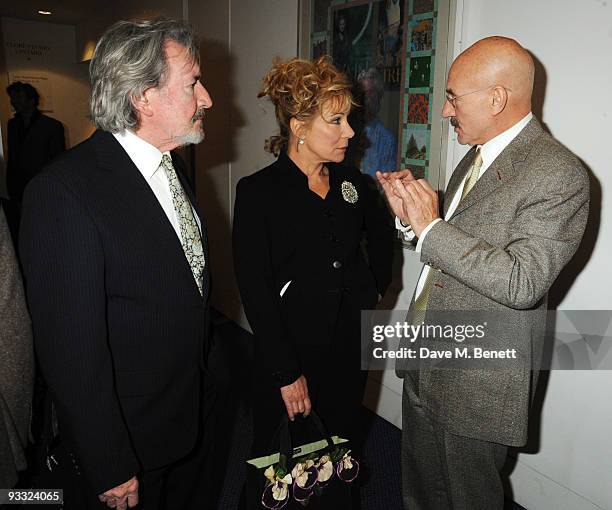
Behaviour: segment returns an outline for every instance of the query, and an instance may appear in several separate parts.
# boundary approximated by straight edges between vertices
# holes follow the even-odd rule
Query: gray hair
[[[189,56],[194,62],[199,63],[198,43],[192,28],[183,22],[162,18],[145,21],[120,21],[111,26],[104,34],[97,44],[89,68],[91,86],[90,111],[92,120],[99,129],[114,133],[139,127],[139,119],[131,100],[141,97],[146,90],[152,87],[162,86],[168,66],[165,51],[165,42],[173,41],[185,47]]]
[[[357,81],[367,81],[371,82],[380,99],[384,94],[384,81],[382,76],[380,72],[374,67],[370,67],[359,72],[357,79]]]

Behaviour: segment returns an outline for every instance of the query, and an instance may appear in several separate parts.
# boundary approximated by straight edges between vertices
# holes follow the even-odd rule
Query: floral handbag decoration
[[[279,429],[280,451],[271,455],[250,460],[246,462],[261,471],[265,480],[261,501],[263,508],[278,510],[284,507],[292,500],[303,506],[307,506],[312,496],[324,496],[325,489],[330,483],[353,482],[359,473],[359,462],[351,457],[347,440],[336,436],[329,436],[317,414],[313,410],[308,418],[323,439],[294,448],[291,447],[291,438],[288,419],[285,415]]]

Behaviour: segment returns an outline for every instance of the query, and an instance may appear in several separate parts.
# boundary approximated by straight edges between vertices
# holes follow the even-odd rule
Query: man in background
[[[394,134],[384,126],[379,117],[384,90],[384,81],[379,71],[373,67],[360,72],[357,79],[357,88],[362,108],[356,112],[362,116],[361,122],[356,123],[364,126],[358,141],[362,155],[360,163],[360,168],[362,172],[375,178],[376,171],[391,172],[397,170],[397,144]]]
[[[406,509],[502,510],[504,501],[501,473],[509,448],[526,444],[529,412],[543,350],[548,290],[579,246],[588,217],[589,183],[585,169],[572,153],[544,131],[530,110],[534,78],[534,63],[528,52],[512,39],[491,36],[474,44],[456,58],[448,74],[443,118],[449,118],[460,143],[473,146],[454,171],[445,193],[443,207],[439,208],[437,194],[424,179],[415,180],[409,171],[378,175],[406,240],[412,241],[424,265],[408,315],[413,324],[430,323],[443,314],[453,313],[469,327],[471,315],[485,318],[487,344],[516,353],[514,359],[493,369],[483,365],[466,369],[442,369],[425,360],[405,371],[399,364],[398,373],[403,379],[403,437],[402,444],[403,498]]]
[[[25,192],[20,245],[38,358],[56,410],[60,438],[80,494],[66,494],[66,508],[85,509],[107,507],[123,509],[141,504],[148,510],[214,508],[215,488],[210,482],[212,436],[206,431],[213,419],[214,391],[207,371],[210,282],[210,263],[205,225],[180,159],[171,150],[204,140],[203,118],[212,101],[201,81],[198,43],[189,25],[166,19],[138,22],[121,21],[110,27],[98,42],[90,66],[92,120],[98,128],[92,137],[64,154],[32,181]]]
[[[38,108],[40,97],[36,89],[30,84],[17,81],[9,85],[6,90],[15,113],[13,118],[9,120],[7,135],[8,146],[7,171],[7,187],[10,199],[8,218],[12,234],[15,239],[18,228],[21,205],[24,190],[29,181],[36,175],[61,152],[65,150],[64,128],[60,122],[41,113]]]

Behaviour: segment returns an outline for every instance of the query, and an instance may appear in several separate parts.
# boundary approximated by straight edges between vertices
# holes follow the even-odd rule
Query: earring
[[[305,143],[304,140],[305,139],[300,138],[299,139],[298,143],[301,145]]]

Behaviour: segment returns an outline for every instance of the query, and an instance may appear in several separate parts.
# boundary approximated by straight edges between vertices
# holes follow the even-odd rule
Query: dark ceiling
[[[95,12],[100,12],[95,8],[96,4],[108,6],[109,2],[102,3],[98,0],[22,0],[6,1],[4,0],[0,2],[0,16],[55,23],[70,24],[75,25],[85,20]],[[52,15],[42,15],[38,14],[38,10],[52,11]]]

